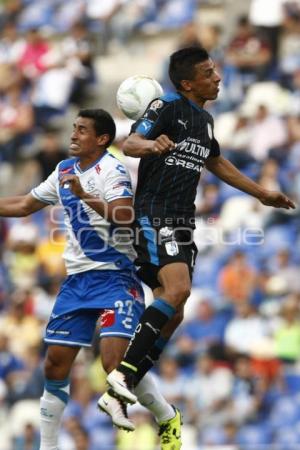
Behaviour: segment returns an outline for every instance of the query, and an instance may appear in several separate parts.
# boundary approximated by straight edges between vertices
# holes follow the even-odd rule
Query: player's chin
[[[216,91],[211,94],[213,95],[211,95],[209,100],[214,100],[218,97],[219,91],[219,90]]]
[[[79,152],[80,154],[80,149],[69,148],[69,155],[74,156],[78,156]]]

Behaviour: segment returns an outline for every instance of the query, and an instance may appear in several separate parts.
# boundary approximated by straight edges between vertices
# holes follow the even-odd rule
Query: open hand
[[[267,206],[272,206],[278,208],[291,209],[295,209],[296,207],[295,203],[288,197],[282,193],[281,192],[273,191],[267,191],[264,197],[260,199],[261,203]]]

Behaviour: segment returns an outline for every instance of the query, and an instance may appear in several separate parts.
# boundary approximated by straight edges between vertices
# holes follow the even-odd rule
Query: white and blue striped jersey
[[[77,175],[84,190],[90,194],[100,198],[108,203],[119,198],[133,197],[131,181],[127,170],[124,165],[106,150],[91,167],[81,170],[77,158],[70,158],[59,163],[54,172],[43,182],[32,190],[31,194],[37,199],[48,204],[61,204],[64,209],[64,218],[67,235],[67,242],[63,257],[65,261],[67,273],[69,275],[90,270],[120,270],[127,269],[131,271],[134,267],[133,262],[136,256],[130,237],[130,232],[109,222],[71,192],[68,185],[60,186],[59,180],[63,174],[73,174]]]

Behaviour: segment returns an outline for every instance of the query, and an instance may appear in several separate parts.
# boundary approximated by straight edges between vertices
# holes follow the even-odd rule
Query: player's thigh
[[[107,336],[100,339],[100,354],[103,367],[106,372],[109,373],[118,366],[118,365],[122,360],[129,343],[129,338],[115,337]]]

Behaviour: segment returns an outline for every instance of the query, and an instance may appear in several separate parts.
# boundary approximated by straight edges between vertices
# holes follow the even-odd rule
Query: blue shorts
[[[90,347],[95,333],[96,325],[100,327],[100,337],[123,337],[129,339],[133,336],[135,329],[144,310],[144,293],[140,282],[135,273],[120,271],[109,271],[94,270],[68,276],[62,285],[46,328],[44,341],[49,344],[53,344]]]

